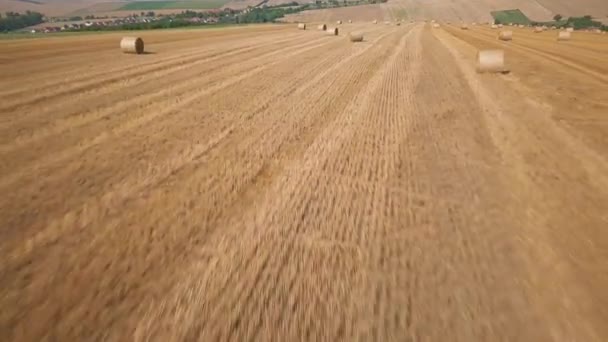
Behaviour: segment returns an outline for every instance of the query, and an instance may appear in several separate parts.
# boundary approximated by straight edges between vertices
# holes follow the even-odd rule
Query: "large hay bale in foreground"
[[[332,27],[328,27],[326,30],[326,34],[328,35],[337,36],[339,33],[339,31],[337,27],[331,28]]]
[[[571,32],[565,31],[560,31],[558,34],[557,40],[560,41],[566,41],[571,39]]]
[[[321,31],[325,31],[327,28],[328,27],[324,24],[320,24],[322,25],[318,25],[317,28],[317,29]]]
[[[299,23],[298,25],[298,29],[301,30],[306,30],[306,24],[302,23]]]
[[[123,53],[127,53],[142,54],[144,51],[144,43],[142,39],[138,37],[123,37],[120,43],[120,47]]]
[[[480,50],[477,54],[477,64],[476,68],[477,72],[481,73],[488,72],[498,72],[503,73],[509,71],[505,66],[504,50]]]
[[[352,42],[362,42],[363,40],[363,34],[361,33],[355,32],[351,32],[349,35],[349,40]]]
[[[501,31],[499,34],[498,39],[500,40],[507,41],[511,41],[513,37],[513,32],[511,31]]]

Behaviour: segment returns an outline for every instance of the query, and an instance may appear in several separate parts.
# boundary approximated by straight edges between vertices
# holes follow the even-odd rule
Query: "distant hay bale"
[[[318,25],[317,28],[317,29],[321,31],[325,31],[327,28],[328,27],[324,24],[320,24],[322,25]]]
[[[474,22],[473,21],[472,26],[476,26],[477,24],[478,23]]]
[[[120,47],[123,53],[143,54],[144,50],[144,43],[142,39],[138,37],[123,37],[120,43]]]
[[[542,27],[538,27],[538,26],[534,28],[534,32],[536,33],[540,33],[544,31],[543,30]]]
[[[386,25],[390,25],[390,22],[389,21],[385,21],[384,24]]]
[[[461,29],[464,30],[468,30],[469,28],[467,24],[461,24]]]
[[[503,28],[503,24],[498,24],[498,26],[497,24],[498,28]]]
[[[501,31],[499,34],[498,39],[505,41],[511,41],[513,37],[513,32],[511,31]]]
[[[548,27],[543,25],[542,27],[541,27],[543,31],[545,31],[549,28]]]
[[[343,21],[340,20],[336,21],[336,23],[337,25],[341,25],[343,23],[341,22]]]
[[[570,33],[574,32],[574,28],[569,27],[569,28],[566,29],[566,31]]]
[[[436,23],[434,23],[433,26],[433,28],[440,28],[440,25]]]
[[[553,26],[549,29],[554,30],[558,29],[557,28],[556,26]]]
[[[398,22],[394,25],[399,26],[402,24],[399,22]]]
[[[492,29],[496,29],[499,27],[497,25],[493,24],[491,26]]]
[[[373,20],[373,24],[377,24],[377,20]]]
[[[521,24],[517,26],[520,28],[524,28],[525,26]]]
[[[358,33],[352,32],[349,35],[349,40],[352,42],[362,42],[364,37],[362,33]]]
[[[352,20],[349,19],[348,22],[351,23],[352,23]]]
[[[338,36],[339,31],[337,27],[332,28],[330,27],[326,29],[326,33],[327,35]]]
[[[505,66],[504,50],[480,50],[477,54],[477,64],[476,68],[479,73],[491,72],[496,73],[503,73],[509,71]]]
[[[301,30],[306,30],[306,24],[304,23],[299,23],[298,25],[298,29]]]
[[[558,34],[557,40],[560,41],[566,41],[571,39],[571,32],[565,31],[560,31]]]

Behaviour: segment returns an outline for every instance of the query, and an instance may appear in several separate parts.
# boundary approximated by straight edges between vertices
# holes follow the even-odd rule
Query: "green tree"
[[[563,18],[562,15],[558,14],[557,14],[552,18],[556,21],[559,21]]]

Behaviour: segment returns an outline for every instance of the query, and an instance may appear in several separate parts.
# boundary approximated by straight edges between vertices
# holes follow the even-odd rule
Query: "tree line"
[[[4,16],[0,15],[0,32],[5,32],[19,29],[38,24],[44,22],[44,18],[43,14],[36,12],[30,11],[26,11],[25,14],[22,14],[14,12],[6,12]]]

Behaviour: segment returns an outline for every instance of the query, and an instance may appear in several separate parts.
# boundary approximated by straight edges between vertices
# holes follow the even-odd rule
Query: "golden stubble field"
[[[297,31],[293,25],[248,27],[232,29],[140,32],[150,54],[138,56],[119,53],[120,34],[0,41],[0,336],[7,341],[73,340],[198,341],[231,340],[445,341],[537,341],[605,341],[608,337],[608,234],[604,231],[608,224],[608,93],[606,36],[576,33],[572,41],[556,43],[554,31],[538,34],[516,29],[512,43],[499,42],[491,28],[476,27],[466,31],[445,25],[436,30],[423,23],[395,25],[342,24],[339,38],[315,30]],[[503,47],[512,73],[505,75],[478,75],[473,68],[477,48]],[[351,44],[345,36],[350,31],[365,32],[364,43]]]

